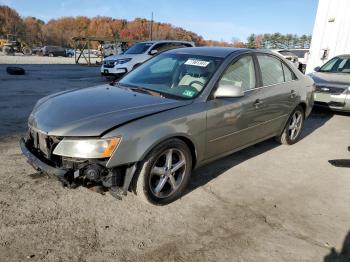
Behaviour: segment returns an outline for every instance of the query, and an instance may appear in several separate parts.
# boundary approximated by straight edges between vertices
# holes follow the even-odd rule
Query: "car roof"
[[[173,49],[165,53],[182,54],[201,55],[206,56],[219,57],[224,58],[233,53],[240,53],[248,51],[253,51],[252,49],[240,48],[219,47],[188,47],[190,48],[185,48]]]
[[[340,57],[345,58],[343,57],[348,58],[350,58],[350,54],[340,54],[342,55],[337,55],[333,57]]]

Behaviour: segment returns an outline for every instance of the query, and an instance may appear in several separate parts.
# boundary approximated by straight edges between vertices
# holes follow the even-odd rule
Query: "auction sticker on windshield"
[[[184,64],[186,65],[190,65],[202,67],[206,67],[210,62],[196,59],[188,59]]]
[[[195,92],[190,90],[185,90],[182,94],[189,97],[193,97],[195,94]]]

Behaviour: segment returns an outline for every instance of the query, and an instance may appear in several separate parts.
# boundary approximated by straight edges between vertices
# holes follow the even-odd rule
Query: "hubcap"
[[[289,125],[289,129],[288,131],[289,137],[292,141],[296,139],[298,136],[301,130],[302,125],[303,117],[302,113],[299,111],[295,111],[290,121]]]
[[[178,188],[182,182],[185,174],[186,168],[186,160],[184,154],[178,149],[173,148],[165,151],[159,155],[152,168],[150,172],[149,184],[152,194],[159,198],[164,198],[169,196],[175,192]]]

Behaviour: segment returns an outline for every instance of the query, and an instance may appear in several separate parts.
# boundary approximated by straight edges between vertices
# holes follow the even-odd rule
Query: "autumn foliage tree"
[[[79,36],[96,36],[135,41],[150,40],[150,27],[151,21],[143,18],[137,18],[132,21],[101,16],[90,18],[84,16],[70,17],[64,17],[57,19],[51,19],[47,23],[34,17],[21,18],[15,10],[5,6],[0,6],[0,36],[4,37],[7,34],[15,34],[32,46],[54,45],[58,45],[66,47],[72,46],[72,37]],[[261,48],[288,48],[297,46],[306,47],[310,44],[311,36],[304,35],[300,36],[290,34],[284,35],[279,33],[269,34],[251,34],[248,38],[246,44],[233,37],[231,42],[208,40],[203,39],[203,37],[193,32],[184,29],[180,27],[176,27],[168,23],[153,22],[152,39],[171,39],[192,41],[198,46],[221,46],[238,47]]]

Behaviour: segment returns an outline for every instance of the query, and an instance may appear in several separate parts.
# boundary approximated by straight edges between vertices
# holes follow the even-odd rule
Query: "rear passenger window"
[[[282,64],[280,60],[271,56],[265,55],[259,55],[257,56],[261,71],[263,84],[264,86],[276,84],[284,82],[284,76],[282,66]]]
[[[285,79],[286,82],[291,81],[296,79],[296,77],[294,73],[283,63],[282,64],[283,69],[284,73]]]
[[[251,56],[245,56],[235,62],[227,68],[220,81],[220,84],[227,85],[242,87],[244,91],[254,88],[256,84],[254,64],[253,60]]]

